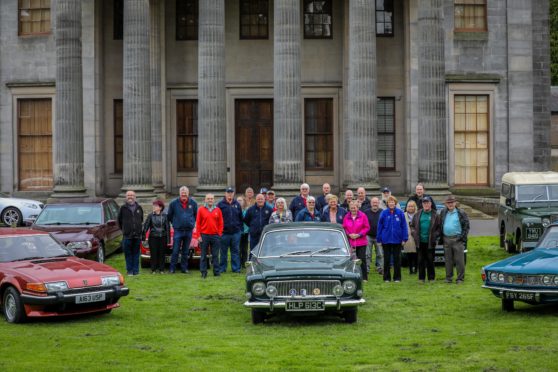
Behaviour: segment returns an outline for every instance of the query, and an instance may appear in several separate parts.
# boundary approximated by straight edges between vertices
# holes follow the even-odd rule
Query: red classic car
[[[199,262],[201,257],[201,248],[196,240],[192,240],[189,247],[188,253],[189,267],[199,266]],[[150,268],[150,250],[148,246],[144,245],[144,242],[141,242],[140,246],[141,262],[141,268]],[[165,261],[168,265],[170,262],[173,248],[171,244],[167,248],[165,254]],[[171,243],[174,235],[174,230],[171,226]],[[149,230],[146,235],[146,241],[149,236]],[[177,262],[180,263],[180,253]]]
[[[94,313],[108,313],[114,308],[119,307],[118,300],[129,293],[129,289],[124,286],[124,279],[118,271],[104,264],[76,257],[65,247],[48,233],[24,229],[0,228],[0,298],[3,314],[9,323],[18,323],[33,317],[47,317]]]
[[[119,207],[113,199],[87,198],[78,200],[70,199],[55,203],[46,205],[31,227],[32,229],[49,232],[60,241],[78,257],[93,259],[102,263],[106,257],[119,249],[122,238],[122,233],[117,223],[117,218]]]

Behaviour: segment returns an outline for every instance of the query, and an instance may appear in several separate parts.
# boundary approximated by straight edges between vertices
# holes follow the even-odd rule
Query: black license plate
[[[321,311],[325,310],[325,305],[324,301],[286,301],[286,311]]]
[[[535,301],[535,293],[515,292],[504,292],[504,298],[508,300],[531,301]]]
[[[534,240],[538,239],[541,233],[541,229],[539,228],[527,228],[526,231],[526,239],[530,240]]]

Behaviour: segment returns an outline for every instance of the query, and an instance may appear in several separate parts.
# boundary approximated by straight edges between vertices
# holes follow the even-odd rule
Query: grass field
[[[505,313],[500,310],[500,301],[488,291],[481,289],[480,266],[507,256],[498,246],[496,238],[472,238],[470,242],[466,281],[463,285],[451,285],[443,283],[443,267],[437,267],[438,280],[434,283],[421,284],[405,270],[402,283],[383,283],[379,275],[374,274],[365,287],[366,304],[360,308],[358,323],[346,324],[337,318],[275,318],[262,325],[252,326],[249,311],[244,308],[244,276],[230,273],[202,281],[197,270],[185,275],[152,275],[144,270],[141,275],[126,279],[132,293],[121,301],[122,307],[107,315],[13,325],[0,321],[1,348],[0,371],[154,370],[174,371],[179,370],[221,371],[240,370],[352,370],[477,371],[558,370],[558,306],[533,306],[517,303],[515,312]],[[123,271],[125,263],[121,254],[109,258],[108,263]]]

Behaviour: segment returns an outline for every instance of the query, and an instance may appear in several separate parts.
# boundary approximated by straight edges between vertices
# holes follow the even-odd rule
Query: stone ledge
[[[498,74],[488,73],[464,72],[451,72],[445,74],[446,83],[499,83],[502,77],[502,76]]]
[[[454,40],[465,41],[488,41],[488,32],[486,31],[473,32],[461,31],[454,31]]]

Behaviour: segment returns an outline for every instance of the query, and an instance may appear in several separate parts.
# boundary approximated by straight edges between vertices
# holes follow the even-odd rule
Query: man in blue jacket
[[[171,202],[168,209],[167,216],[174,229],[173,248],[169,272],[174,273],[176,268],[179,251],[181,255],[181,270],[184,274],[188,272],[188,257],[189,247],[192,237],[192,230],[194,229],[196,220],[198,207],[196,202],[189,197],[189,190],[186,186],[182,186],[179,191],[179,197]]]
[[[234,188],[228,187],[225,191],[225,197],[216,205],[221,210],[224,222],[223,234],[221,238],[220,253],[220,268],[219,272],[223,274],[226,270],[228,265],[228,252],[230,246],[231,260],[231,268],[234,273],[240,273],[241,269],[239,250],[240,241],[242,228],[243,228],[243,217],[241,205],[234,198],[235,192]]]
[[[310,188],[308,184],[307,183],[303,183],[300,187],[300,195],[296,196],[291,202],[289,208],[293,216],[294,219],[302,209],[306,208],[306,203],[310,192]]]
[[[271,215],[273,212],[272,208],[265,204],[265,198],[263,194],[258,194],[256,197],[256,204],[248,209],[244,218],[244,223],[249,227],[250,249],[252,250],[259,242],[263,229],[269,222]]]

